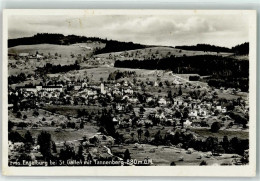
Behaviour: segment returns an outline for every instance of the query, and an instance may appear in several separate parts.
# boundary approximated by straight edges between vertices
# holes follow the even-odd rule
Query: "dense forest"
[[[78,70],[80,69],[80,65],[76,63],[75,64],[67,65],[55,65],[48,63],[43,67],[38,67],[36,71],[37,74],[43,74],[54,73],[67,72],[73,70]]]
[[[250,43],[246,42],[245,43],[235,46],[231,48],[217,46],[206,44],[200,44],[189,46],[176,46],[175,48],[186,50],[201,51],[219,52],[227,52],[234,53],[238,55],[245,55],[249,54],[249,44]]]
[[[162,59],[146,60],[141,61],[137,60],[115,61],[114,67],[118,67],[131,68],[149,69],[153,70],[156,69],[166,70],[170,70],[174,73],[183,74],[198,74],[202,76],[211,76],[207,80],[212,86],[219,87],[223,86],[226,87],[230,87],[239,88],[244,91],[248,90],[249,65],[249,62],[245,60],[241,61],[238,61],[232,58],[219,56],[207,55],[202,55],[198,56],[194,56],[174,57],[174,56],[167,58]]]
[[[100,54],[104,53],[117,52],[129,50],[133,50],[138,49],[146,48],[147,46],[139,44],[136,44],[132,42],[120,42],[112,40],[110,40],[106,42],[106,46],[103,48],[96,51],[95,54]]]

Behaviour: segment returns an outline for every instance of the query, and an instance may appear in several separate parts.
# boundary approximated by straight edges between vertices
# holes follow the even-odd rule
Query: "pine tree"
[[[128,149],[126,149],[126,151],[124,153],[124,160],[123,158],[124,162],[125,162],[130,159],[131,159],[130,153]]]
[[[30,132],[28,130],[25,135],[25,143],[29,143],[34,144],[34,142]]]
[[[42,154],[44,158],[49,158],[51,155],[51,145],[52,147],[51,142],[52,144],[51,136],[50,134],[44,131],[42,132],[38,135],[38,143],[40,146],[40,151]]]

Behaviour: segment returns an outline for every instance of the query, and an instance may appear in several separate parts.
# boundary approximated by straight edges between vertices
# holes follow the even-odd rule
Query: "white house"
[[[199,114],[202,116],[206,116],[207,114],[207,113],[205,109],[201,109],[201,107],[199,110]]]
[[[133,94],[133,90],[128,88],[129,89],[125,89],[124,92],[124,93],[129,94]]]
[[[152,101],[154,99],[152,97],[148,97],[146,100],[147,103]]]
[[[128,86],[128,82],[126,81],[124,81],[123,85],[127,87]]]
[[[216,109],[220,111],[222,110],[222,107],[220,106],[216,106]]]
[[[29,55],[29,53],[19,53],[18,56],[21,57],[28,57]]]
[[[190,127],[191,127],[192,122],[187,119],[184,123],[184,127],[187,127],[185,128]]]
[[[137,103],[138,99],[136,98],[129,98],[129,100],[128,98],[129,102],[133,103]]]
[[[193,110],[189,113],[189,117],[193,118],[197,118],[198,114],[197,110]]]
[[[166,118],[163,112],[160,114],[156,113],[155,116],[155,118],[159,118],[161,120]]]
[[[117,110],[120,111],[124,110],[124,106],[120,104],[117,104],[116,107]]]
[[[164,98],[160,98],[158,101],[158,104],[162,106],[167,104],[166,100]]]
[[[227,111],[226,107],[223,107],[221,110],[222,113],[226,113]]]
[[[105,91],[104,84],[102,82],[100,86],[101,94],[106,94],[106,89]]]
[[[96,91],[88,90],[86,91],[88,96],[93,96],[97,94],[97,92]]]
[[[36,55],[37,60],[40,60],[44,58],[45,57],[39,54]]]
[[[74,85],[74,90],[79,90],[81,87],[81,85]]]
[[[42,90],[47,91],[60,91],[61,93],[62,89],[62,86],[37,86],[33,87],[20,87],[21,90],[29,92],[33,92],[35,93]]]
[[[118,123],[118,121],[115,117],[112,119],[113,123]]]

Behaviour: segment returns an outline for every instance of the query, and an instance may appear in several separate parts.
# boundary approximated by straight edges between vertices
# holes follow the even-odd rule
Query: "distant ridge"
[[[149,46],[134,43],[132,42],[122,42],[114,40],[109,40],[96,37],[89,37],[73,35],[64,36],[63,34],[57,34],[43,33],[39,33],[31,37],[26,37],[14,39],[9,39],[8,42],[8,48],[20,45],[24,45],[43,44],[49,44],[64,45],[68,45],[78,43],[86,43],[90,41],[98,41],[106,44],[106,46],[102,49],[97,50],[95,54],[104,53],[115,52],[129,50],[139,49],[144,48]]]
[[[104,48],[96,50],[95,54],[100,54],[104,53],[117,52],[131,50],[140,49],[150,47],[154,47],[152,46],[144,45],[131,42],[122,42],[115,40],[109,40],[96,37],[89,37],[73,35],[64,36],[63,34],[40,33],[37,34],[31,37],[26,37],[14,39],[9,39],[8,42],[8,48],[20,45],[46,44],[67,45],[78,43],[86,43],[90,41],[98,41],[106,44]],[[188,46],[187,45],[181,46],[176,46],[175,48],[186,50],[198,51],[221,52],[227,52],[234,53],[238,55],[248,55],[249,53],[249,44],[250,43],[246,42],[244,43],[230,48],[218,46],[207,44],[200,44]]]

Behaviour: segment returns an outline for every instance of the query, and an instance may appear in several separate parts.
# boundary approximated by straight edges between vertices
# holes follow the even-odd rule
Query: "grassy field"
[[[146,81],[148,77],[149,81],[154,81],[158,79],[158,78],[163,82],[167,80],[169,81],[178,80],[181,82],[189,82],[189,81],[188,80],[190,75],[198,75],[196,74],[173,74],[168,71],[161,70],[157,70],[137,69],[122,68],[110,67],[96,67],[94,68],[87,68],[79,70],[67,72],[66,75],[70,75],[76,77],[82,77],[87,76],[94,82],[99,82],[101,77],[102,78],[106,81],[109,75],[109,74],[113,72],[118,70],[123,72],[124,71],[132,71],[136,72],[137,77],[135,78],[138,80]],[[55,76],[64,76],[65,74],[63,73],[59,73],[55,74],[47,74],[52,77]],[[191,82],[189,83],[193,84],[197,84],[197,82]],[[206,83],[201,83],[204,84]]]
[[[118,60],[129,60],[136,59],[141,60],[150,58],[153,54],[155,57],[156,58],[163,58],[169,56],[174,56],[179,57],[184,55],[188,56],[205,55],[216,55],[229,56],[233,54],[231,53],[227,53],[221,52],[218,54],[215,52],[194,51],[188,50],[182,50],[170,47],[163,47],[157,46],[159,47],[154,47],[141,49],[125,51],[121,52],[116,52],[101,54],[95,55],[98,57],[106,59],[109,59],[109,56],[117,59]]]
[[[34,110],[30,109],[31,110],[24,111],[20,111],[22,116],[21,118],[17,118],[15,114],[11,111],[8,112],[9,119],[13,121],[14,122],[26,122],[30,123],[42,121],[43,118],[47,119],[45,121],[46,123],[50,123],[52,121],[59,123],[59,121],[65,122],[63,121],[68,121],[66,117],[62,115],[56,114],[54,114],[48,111],[46,111],[42,109],[37,110],[37,111],[39,114],[40,115],[36,117],[34,116],[33,115]],[[24,114],[25,115],[28,117],[25,119],[23,119]],[[77,120],[73,120],[71,121],[75,121]]]
[[[37,129],[29,129],[33,137],[37,137],[42,131],[45,131],[51,134],[52,140],[56,142],[73,141],[80,139],[84,136],[85,136],[88,138],[96,134],[98,130],[98,127],[91,125],[86,125],[84,128],[84,129],[75,130],[71,129],[66,129],[59,132],[54,131],[57,129],[54,127],[41,127]],[[23,130],[16,130],[23,136],[28,131],[24,128]]]
[[[245,99],[247,99],[248,95],[249,95],[248,92],[240,92],[235,95],[236,94],[232,94],[219,91],[219,89],[216,89],[217,94],[218,92],[218,97],[220,98],[224,98],[228,100],[236,99],[241,97]]]
[[[240,130],[220,130],[216,133],[212,133],[209,129],[204,128],[200,128],[199,130],[199,128],[193,129],[191,127],[191,131],[194,132],[200,136],[200,137],[205,138],[209,137],[210,136],[217,137],[219,141],[222,140],[224,136],[228,136],[229,139],[236,137],[240,138],[241,139],[249,139],[249,132]]]
[[[149,158],[153,162],[152,166],[169,166],[171,162],[173,162],[174,161],[177,166],[187,165],[191,165],[198,166],[201,162],[202,160],[206,161],[208,165],[219,165],[224,163],[227,164],[231,164],[233,159],[234,158],[230,158],[235,154],[224,154],[220,156],[213,156],[209,158],[206,157],[206,153],[204,152],[200,152],[196,151],[192,152],[194,153],[188,154],[186,150],[178,148],[176,148],[172,146],[156,146],[145,144],[147,145],[140,145],[136,148],[137,147],[133,144],[129,144],[131,145],[126,145],[118,147],[112,147],[112,150],[111,148],[113,154],[123,154],[126,149],[129,149],[131,159],[135,159],[139,161],[141,161],[147,158]],[[183,159],[183,161],[180,161],[181,156]],[[202,158],[198,157],[202,156]]]
[[[71,105],[58,106],[60,105],[48,105],[42,108],[44,109],[51,112],[55,112],[55,113],[67,116],[71,116],[76,117],[78,112],[78,110],[85,110],[89,112],[97,112],[102,109],[102,107],[94,106],[75,105],[71,106]]]
[[[7,53],[13,53],[17,54],[22,53],[27,53],[34,54],[37,52],[46,56],[49,54],[53,56],[57,53],[59,55],[61,55],[61,57],[57,57],[52,59],[42,60],[36,61],[38,60],[30,60],[26,62],[24,61],[26,60],[8,60],[9,63],[18,66],[15,68],[9,68],[8,73],[10,75],[16,75],[22,72],[26,74],[33,74],[36,67],[43,67],[46,63],[50,63],[54,65],[65,65],[74,64],[77,58],[78,53],[82,56],[90,57],[93,54],[94,48],[99,47],[104,47],[105,45],[101,43],[102,44],[90,43],[78,43],[80,44],[64,45],[45,44],[25,45],[21,45],[9,48]],[[75,54],[75,57],[71,58],[71,54]]]
[[[182,50],[171,47],[170,47],[156,46],[158,47],[153,47],[140,49],[124,51],[120,52],[113,52],[101,54],[98,54],[88,60],[94,63],[94,64],[98,62],[99,65],[105,65],[110,66],[110,67],[114,65],[115,60],[133,60],[133,59],[137,60],[158,59],[164,58],[172,56],[178,57],[187,56],[208,55],[212,55],[231,56],[232,54],[233,53],[229,53],[221,52],[217,54],[216,52],[193,51],[187,50]]]

